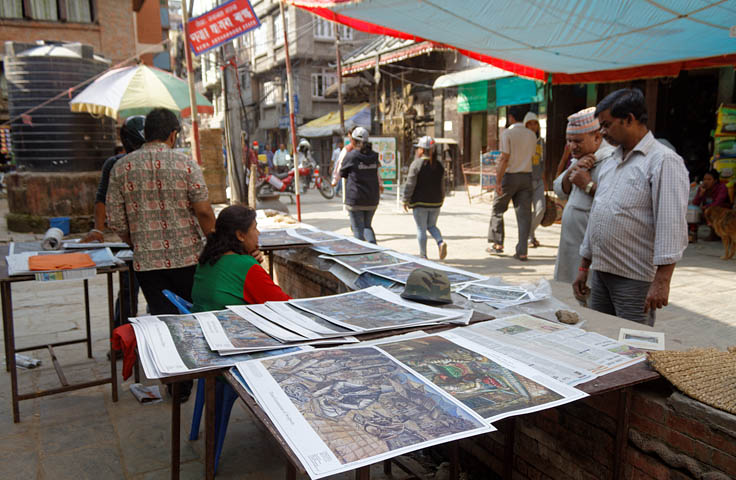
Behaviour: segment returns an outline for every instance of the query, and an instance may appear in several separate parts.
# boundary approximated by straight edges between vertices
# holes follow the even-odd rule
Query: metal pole
[[[342,91],[342,71],[340,49],[339,24],[334,24],[335,32],[335,39],[336,37],[335,45],[336,49],[337,71],[338,97],[340,120],[340,132],[341,136],[344,136],[346,131],[345,128],[344,109]]]
[[[292,153],[294,161],[295,177],[294,187],[295,191],[297,212],[297,220],[301,222],[300,184],[299,169],[296,146],[297,148],[294,108],[294,94],[292,73],[289,52],[287,24],[284,11],[284,1],[279,1],[280,10],[283,26],[284,42],[285,60],[287,75],[287,82],[289,103],[289,113],[292,147]]]
[[[194,76],[192,59],[192,55],[189,44],[189,28],[188,24],[189,16],[187,8],[187,0],[182,0],[182,13],[184,29],[184,44],[187,72],[192,124],[192,146],[194,157],[198,164],[201,164],[200,146],[199,137],[198,115],[195,91],[194,86]]]

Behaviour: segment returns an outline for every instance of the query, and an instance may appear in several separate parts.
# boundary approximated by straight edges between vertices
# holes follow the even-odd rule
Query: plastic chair
[[[216,472],[232,408],[238,395],[229,383],[217,380],[215,388],[215,474]],[[189,439],[191,441],[197,440],[205,401],[205,383],[204,379],[197,379],[197,389]],[[179,311],[182,314],[191,314],[192,304],[169,290],[165,289],[161,292]]]

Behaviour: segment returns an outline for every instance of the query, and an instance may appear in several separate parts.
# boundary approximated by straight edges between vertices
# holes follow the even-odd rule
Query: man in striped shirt
[[[588,224],[580,251],[582,261],[573,288],[576,295],[583,296],[589,292],[585,282],[591,270],[590,306],[595,310],[653,326],[655,318],[654,311],[668,304],[670,281],[677,261],[681,259],[687,244],[686,214],[689,188],[688,173],[680,156],[656,140],[647,127],[647,114],[644,96],[638,89],[622,89],[611,93],[598,104],[595,111],[604,137],[610,144],[618,146],[611,157],[602,165]]]

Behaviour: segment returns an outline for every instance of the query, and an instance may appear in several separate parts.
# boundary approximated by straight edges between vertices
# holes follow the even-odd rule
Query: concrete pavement
[[[4,367],[0,373],[0,479],[92,478],[149,480],[169,478],[169,403],[141,406],[126,389],[131,380],[123,383],[118,403],[112,403],[109,385],[21,402],[21,424],[12,423],[9,377]],[[723,347],[736,344],[735,287],[733,282],[736,260],[723,261],[721,243],[701,242],[690,246],[676,270],[672,284],[670,305],[658,313],[656,328],[665,332],[669,347],[680,349],[696,344]],[[522,263],[511,258],[511,253],[492,257],[485,252],[491,199],[487,196],[469,203],[464,191],[458,191],[447,199],[438,223],[450,248],[445,264],[479,273],[500,276],[514,283],[552,276],[560,225],[538,229],[537,236],[543,246],[529,251],[530,261]],[[84,334],[82,284],[61,282],[52,285],[27,282],[13,286],[17,346],[76,338]],[[234,407],[217,479],[260,479],[281,478],[285,470],[277,449],[241,405]],[[82,345],[55,348],[69,380],[103,377],[109,368],[104,356],[108,349],[106,288],[103,276],[90,282],[94,360],[87,359]],[[385,195],[373,222],[379,243],[399,251],[416,254],[418,250],[413,217],[397,209],[395,198]],[[302,198],[303,220],[323,229],[350,234],[348,218],[337,200],[326,201],[314,190]],[[203,472],[204,440],[187,441],[193,400],[182,408],[182,478],[201,478]],[[59,384],[46,351],[27,352],[43,360],[42,367],[18,373],[22,392]],[[512,252],[517,237],[513,210],[506,213],[507,229],[506,252]],[[6,232],[2,223],[0,241],[27,240],[33,236]],[[430,239],[428,251],[431,259],[438,259]],[[0,213],[7,212],[7,201],[1,200]],[[382,478],[378,466],[375,478]],[[288,206],[295,216],[294,205]],[[571,295],[562,301],[573,301]],[[145,303],[141,296],[141,312]]]

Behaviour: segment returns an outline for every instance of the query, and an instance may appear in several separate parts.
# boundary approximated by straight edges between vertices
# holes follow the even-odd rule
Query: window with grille
[[[273,32],[274,34],[273,39],[275,45],[282,45],[284,40],[283,27],[283,22],[280,14],[273,15]],[[284,15],[285,20],[288,28],[289,22],[289,14],[287,10],[285,10]]]

